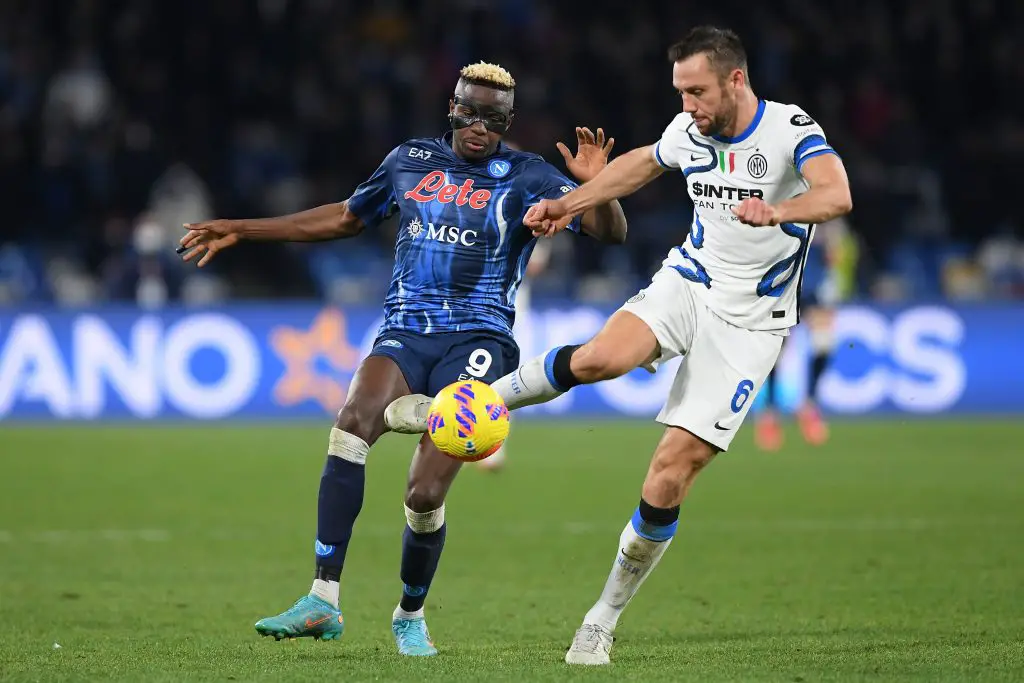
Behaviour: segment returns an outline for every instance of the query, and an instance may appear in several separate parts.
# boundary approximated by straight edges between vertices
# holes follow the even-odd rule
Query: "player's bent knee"
[[[419,534],[432,533],[441,529],[445,521],[445,504],[442,502],[439,507],[428,511],[417,511],[411,508],[406,503],[405,512],[408,527],[414,532]]]
[[[415,481],[410,483],[406,493],[405,502],[406,507],[418,513],[427,513],[442,508],[445,498],[446,488],[441,481]]]
[[[358,437],[371,446],[382,435],[386,428],[384,423],[383,412],[375,409],[364,407],[357,403],[347,403],[338,413],[335,423],[335,428]]]

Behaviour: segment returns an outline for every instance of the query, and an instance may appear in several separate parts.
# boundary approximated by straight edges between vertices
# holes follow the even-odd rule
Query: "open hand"
[[[241,238],[239,233],[234,229],[232,221],[224,220],[209,221],[182,225],[188,232],[180,241],[180,245],[176,250],[187,263],[202,255],[197,265],[203,268],[220,251],[238,243]]]
[[[582,183],[587,182],[597,175],[607,164],[610,153],[614,144],[614,138],[609,138],[606,143],[603,128],[598,128],[596,138],[589,128],[583,127],[576,127],[577,151],[575,157],[571,155],[568,147],[560,141],[555,145],[564,158],[567,169]]]

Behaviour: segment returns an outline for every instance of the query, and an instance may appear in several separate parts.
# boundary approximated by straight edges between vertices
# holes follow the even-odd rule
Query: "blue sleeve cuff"
[[[661,167],[667,170],[676,170],[675,168],[665,163],[660,153],[660,140],[655,146],[654,151],[654,155],[657,162]]]
[[[826,154],[831,154],[839,156],[835,150],[831,148],[827,148],[814,151],[803,156],[797,161],[795,165],[798,172],[802,170],[803,163],[812,158]]]

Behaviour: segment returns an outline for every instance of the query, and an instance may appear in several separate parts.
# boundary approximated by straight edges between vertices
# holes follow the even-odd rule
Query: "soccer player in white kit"
[[[557,347],[493,383],[511,409],[551,400],[575,386],[615,378],[641,366],[653,369],[672,356],[684,356],[658,421],[667,425],[649,467],[638,506],[619,538],[615,560],[600,598],[586,615],[565,658],[569,664],[607,664],[618,617],[670,544],[678,525],[679,507],[698,473],[717,453],[726,450],[777,359],[786,333],[798,320],[798,292],[808,246],[816,225],[851,211],[852,203],[846,171],[818,124],[799,107],[759,99],[749,85],[745,49],[734,32],[713,27],[697,27],[669,50],[673,82],[682,99],[682,109],[656,144],[632,150],[612,162],[591,181],[555,200],[543,200],[527,213],[524,222],[538,234],[553,234],[590,207],[633,193],[666,171],[681,172],[695,209],[686,242],[672,250],[650,284],[626,303],[586,345]],[[397,431],[425,431],[423,400],[406,398],[388,408],[388,424]]]

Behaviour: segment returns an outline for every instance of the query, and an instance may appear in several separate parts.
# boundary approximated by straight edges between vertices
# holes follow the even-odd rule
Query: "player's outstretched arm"
[[[610,162],[596,177],[560,199],[569,215],[575,216],[601,205],[633,193],[660,175],[665,169],[658,164],[651,146],[632,150]]]
[[[205,266],[218,252],[235,245],[241,240],[306,242],[332,240],[357,235],[363,230],[364,224],[348,207],[348,201],[324,205],[289,215],[271,218],[228,220],[223,219],[183,225],[188,232],[180,241],[177,253],[184,253],[183,260],[190,261],[202,255],[197,266]]]
[[[660,175],[665,169],[657,163],[652,145],[635,149],[612,161],[593,179],[557,200],[544,200],[530,209],[523,222],[537,234],[552,234],[564,228],[571,218],[633,193]]]

